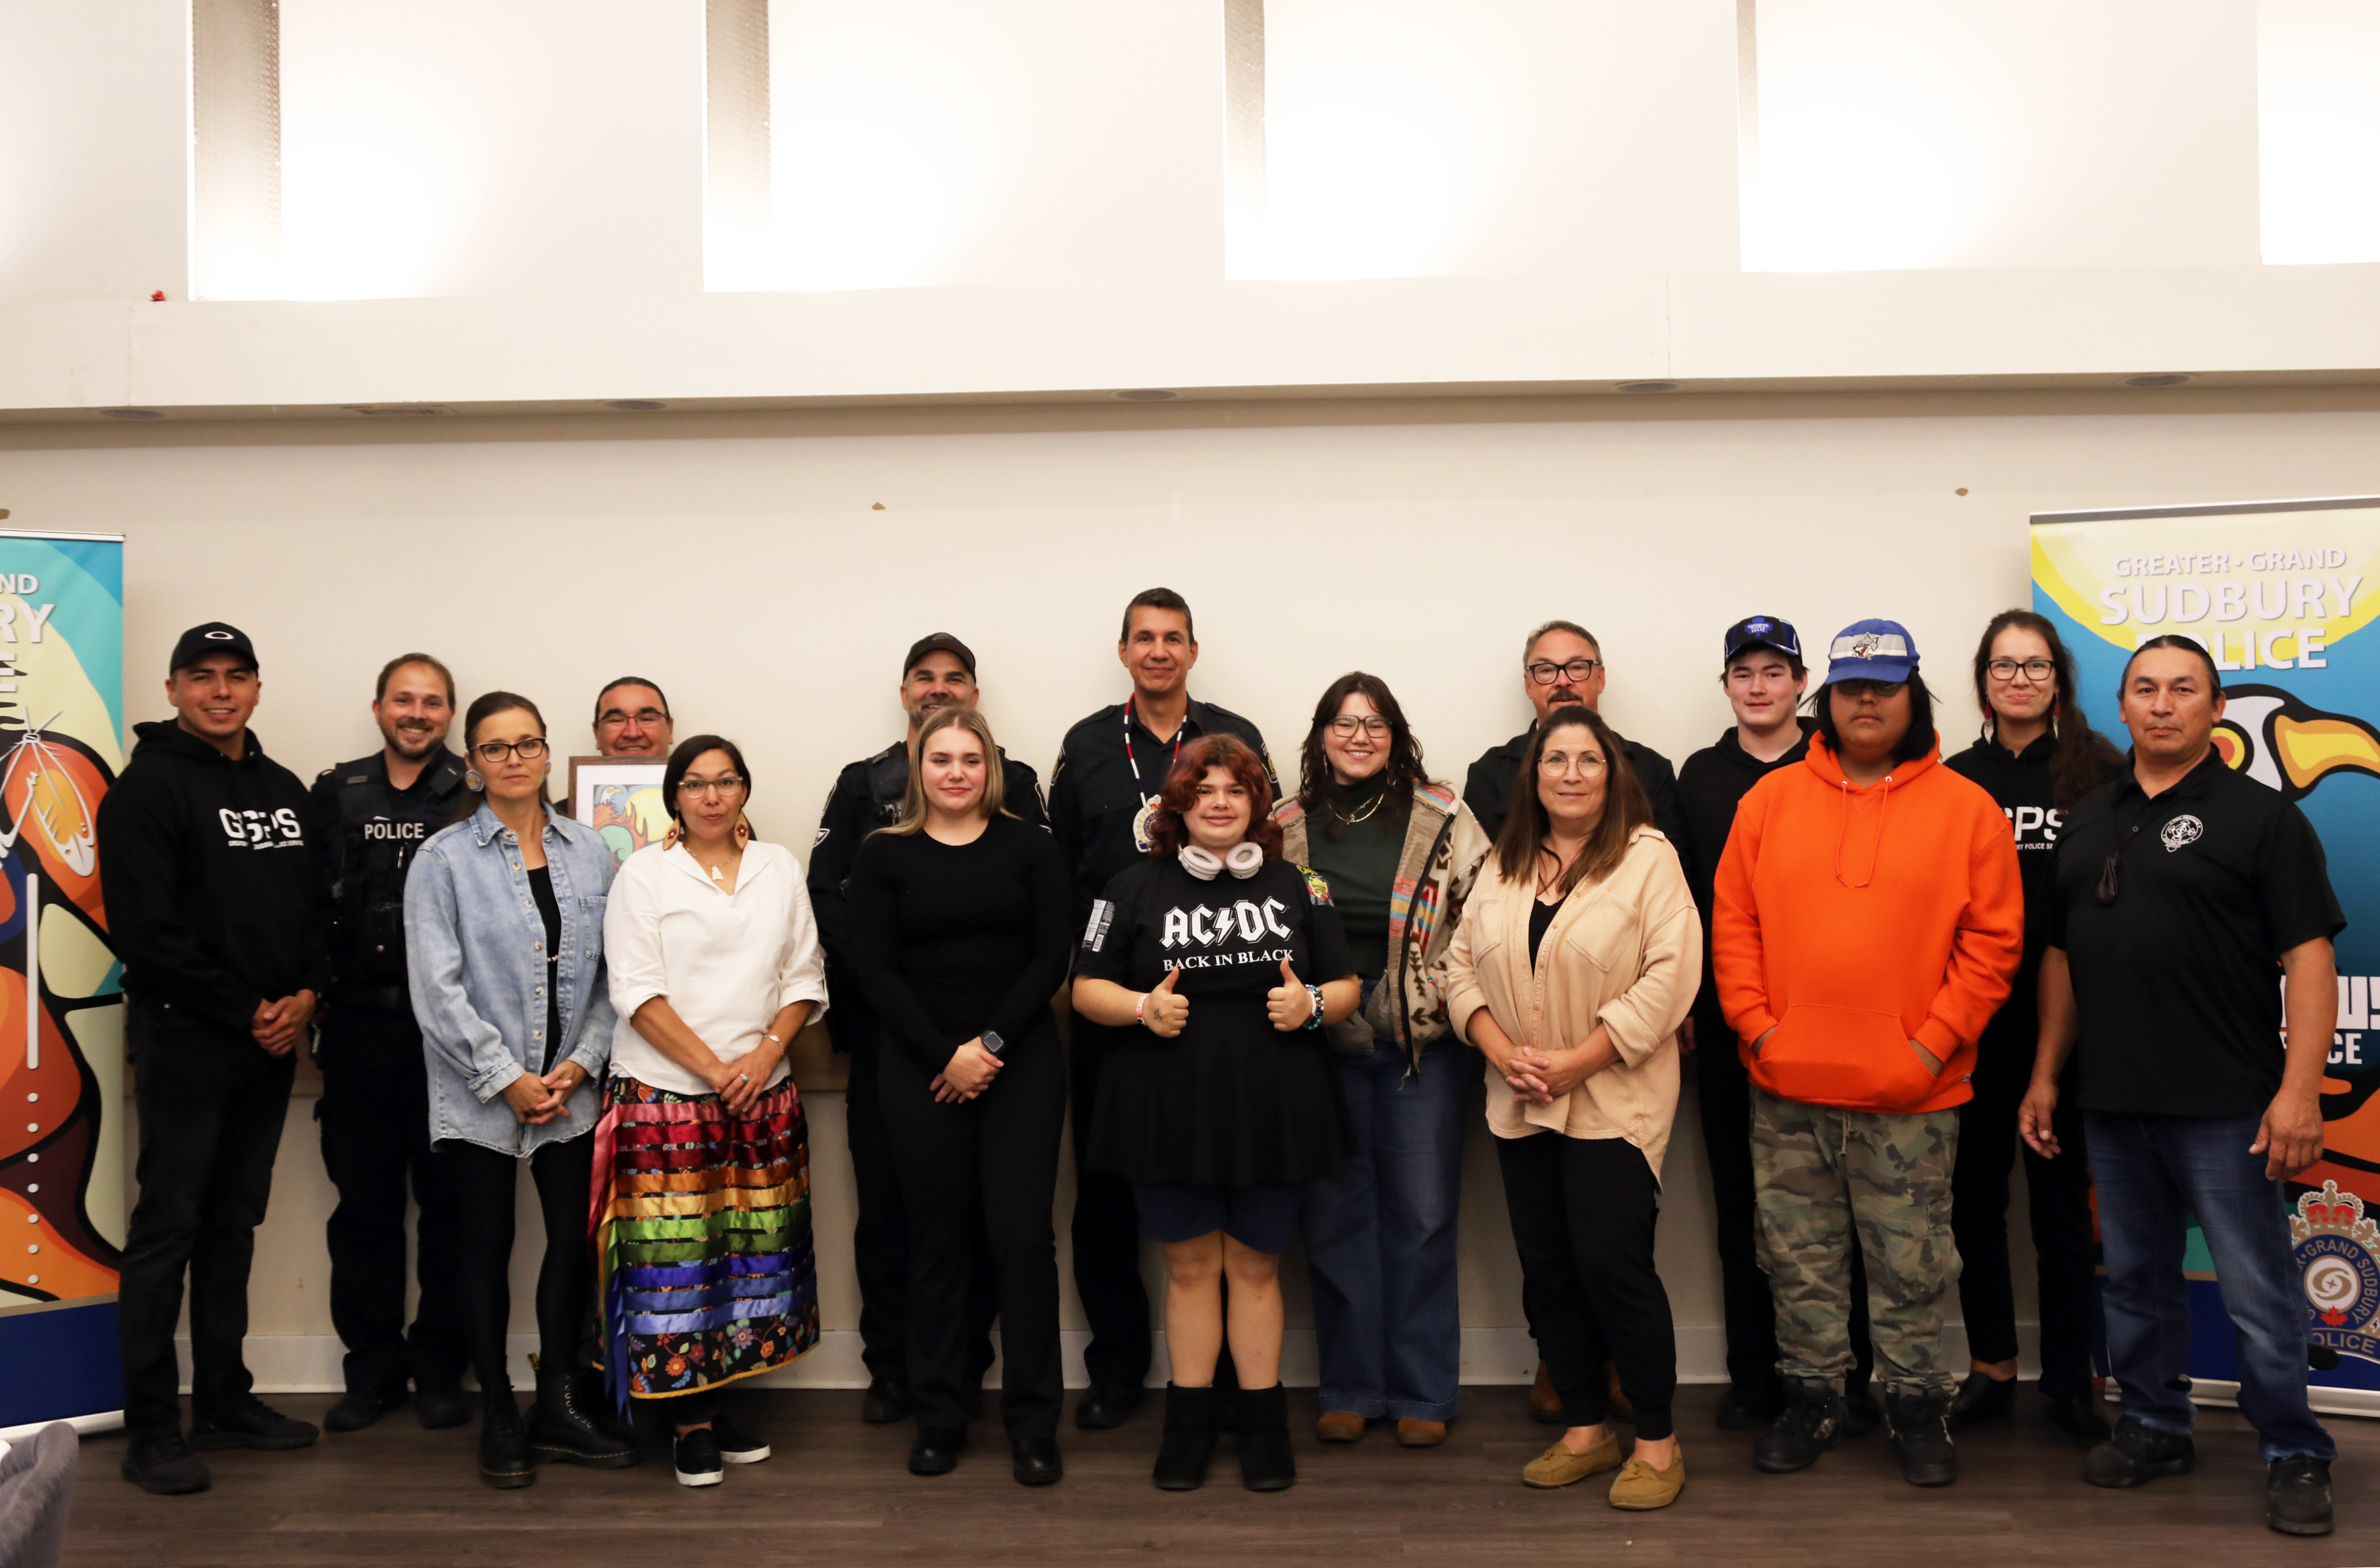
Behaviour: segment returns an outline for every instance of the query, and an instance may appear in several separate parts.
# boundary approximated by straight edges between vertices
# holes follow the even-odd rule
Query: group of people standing
[[[2005,1209],[2021,1146],[2041,1269],[2042,1394],[2098,1486],[2133,1486],[2192,1463],[2178,1322],[2183,1210],[2201,1214],[2242,1341],[2242,1406],[2264,1435],[2269,1524],[2300,1534],[2328,1530],[2330,1443],[2307,1409],[2302,1313],[2290,1301],[2280,1183],[2318,1158],[2338,910],[2304,817],[2213,752],[2220,676],[2195,642],[2154,638],[2125,667],[2126,759],[2087,725],[2054,626],[2023,610],[1994,618],[1972,661],[1984,735],[1946,762],[1909,631],[1866,620],[1835,637],[1817,693],[1791,624],[1754,615],[1724,633],[1718,674],[1736,723],[1678,770],[1604,721],[1601,646],[1573,622],[1536,627],[1520,662],[1536,721],[1452,785],[1435,780],[1389,686],[1358,671],[1321,694],[1285,795],[1254,724],[1188,693],[1198,648],[1189,605],[1160,588],[1126,605],[1118,647],[1133,692],[1067,732],[1049,793],[994,741],[967,646],[936,633],[903,660],[906,737],[839,774],[805,869],[754,830],[751,770],[722,735],[680,740],[660,687],[628,676],[597,697],[598,749],[662,759],[671,833],[625,861],[546,797],[553,749],[535,704],[501,691],[474,701],[453,755],[454,681],[428,654],[391,661],[372,704],[385,747],[303,789],[255,743],[256,652],[221,622],[185,634],[166,682],[176,720],[150,725],[100,815],[103,869],[129,1001],[142,1145],[123,1294],[129,1477],[158,1492],[205,1487],[198,1449],[303,1447],[316,1432],[256,1400],[239,1355],[250,1232],[261,1217],[294,1051],[320,1014],[334,1320],[349,1353],[334,1429],[362,1428],[411,1397],[426,1427],[466,1422],[465,1369],[480,1383],[481,1477],[526,1486],[538,1457],[613,1467],[639,1457],[625,1410],[656,1411],[686,1485],[770,1456],[714,1391],[798,1357],[819,1336],[806,1124],[785,1047],[816,1016],[846,1051],[868,1422],[915,1421],[913,1473],[959,1465],[1000,1325],[1001,1416],[1020,1484],[1062,1476],[1054,1188],[1072,1112],[1075,1282],[1092,1331],[1077,1426],[1120,1427],[1142,1401],[1153,1352],[1139,1245],[1161,1244],[1169,1371],[1154,1483],[1197,1488],[1226,1429],[1252,1490],[1293,1485],[1279,1260],[1302,1235],[1313,1278],[1322,1442],[1442,1443],[1460,1406],[1455,1244],[1463,1139],[1481,1078],[1540,1366],[1531,1413],[1563,1430],[1520,1478],[1550,1489],[1610,1471],[1613,1506],[1655,1510],[1681,1496],[1675,1334],[1653,1242],[1682,1076],[1691,1057],[1717,1205],[1730,1374],[1718,1425],[1758,1432],[1754,1465],[1788,1473],[1882,1421],[1911,1483],[1955,1480],[1954,1431],[2010,1415],[2018,1367]],[[545,1215],[535,1404],[521,1416],[503,1344],[515,1188],[526,1162]],[[2094,1171],[2119,1424],[2096,1402],[2090,1355]],[[194,1425],[182,1435],[171,1335],[187,1266],[192,1291]],[[403,1320],[407,1176],[420,1204],[420,1309]],[[1973,1364],[1945,1365],[1941,1331],[1957,1286]]]

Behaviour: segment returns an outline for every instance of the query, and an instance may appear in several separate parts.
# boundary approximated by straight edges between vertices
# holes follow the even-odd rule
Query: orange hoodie
[[[1743,796],[1716,876],[1711,942],[1718,995],[1755,1084],[1779,1098],[1869,1112],[1912,1114],[1968,1101],[1977,1038],[2008,993],[2021,959],[2024,912],[2019,865],[2003,812],[1984,789],[1940,764],[1939,746],[1866,788],[1849,784],[1835,755],[1814,735],[1804,766],[1777,769]],[[1912,1039],[1943,1064],[1934,1072],[1910,1045]]]

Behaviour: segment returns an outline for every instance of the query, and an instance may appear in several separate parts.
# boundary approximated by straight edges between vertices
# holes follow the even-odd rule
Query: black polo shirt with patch
[[[2204,762],[2155,799],[2143,794],[2131,766],[2070,812],[2058,845],[2048,945],[2067,951],[2079,1010],[2080,1100],[2085,1109],[2104,1113],[2260,1117],[2281,1084],[2284,1062],[2279,955],[2307,941],[2336,935],[2345,925],[2316,833],[2303,814],[2279,793],[2228,767],[2212,750]],[[2118,855],[2116,898],[2103,906],[2095,892],[2109,855]]]

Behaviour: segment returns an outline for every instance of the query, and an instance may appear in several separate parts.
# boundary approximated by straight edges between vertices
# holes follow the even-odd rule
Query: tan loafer
[[[1400,1418],[1397,1423],[1396,1433],[1398,1443],[1408,1448],[1423,1448],[1438,1446],[1446,1441],[1447,1427],[1445,1422],[1411,1418]]]
[[[1583,1454],[1573,1454],[1559,1440],[1524,1468],[1522,1477],[1526,1486],[1540,1489],[1555,1489],[1569,1486],[1601,1472],[1619,1468],[1622,1462],[1618,1436],[1608,1432],[1604,1440]]]
[[[1342,1410],[1322,1413],[1317,1420],[1316,1434],[1318,1440],[1326,1443],[1343,1444],[1354,1443],[1363,1437],[1366,1425],[1366,1417]]]
[[[1682,1445],[1667,1469],[1657,1468],[1646,1461],[1633,1456],[1628,1459],[1609,1489],[1609,1503],[1615,1508],[1633,1511],[1645,1511],[1665,1508],[1676,1501],[1685,1485],[1685,1467]]]

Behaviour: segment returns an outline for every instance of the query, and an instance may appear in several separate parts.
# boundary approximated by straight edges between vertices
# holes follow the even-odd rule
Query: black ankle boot
[[[1948,1486],[1957,1480],[1957,1454],[1947,1426],[1951,1395],[1905,1385],[1889,1386],[1884,1402],[1892,1444],[1905,1480],[1919,1487]]]
[[[1288,1426],[1285,1390],[1278,1383],[1265,1390],[1241,1389],[1238,1393],[1240,1461],[1245,1486],[1253,1491],[1275,1491],[1289,1489],[1297,1477]]]
[[[634,1465],[640,1455],[635,1443],[609,1428],[596,1416],[588,1400],[586,1385],[569,1370],[537,1372],[537,1402],[528,1425],[528,1443],[535,1456],[598,1468],[620,1468]]]
[[[495,1489],[512,1489],[530,1486],[536,1478],[522,1416],[508,1384],[482,1391],[483,1411],[479,1443],[479,1464],[483,1483]]]
[[[1165,1427],[1153,1473],[1154,1484],[1162,1490],[1188,1490],[1202,1488],[1217,1441],[1215,1392],[1212,1387],[1184,1388],[1169,1382],[1166,1389]]]

